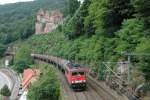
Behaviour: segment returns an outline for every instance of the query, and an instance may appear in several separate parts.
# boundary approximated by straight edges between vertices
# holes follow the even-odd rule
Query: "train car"
[[[81,90],[81,89],[85,90],[86,88],[86,77],[87,69],[77,64],[75,64],[70,61],[63,59],[59,57],[51,56],[36,54],[34,54],[30,55],[36,59],[42,60],[47,62],[52,63],[59,66],[59,67],[65,74],[65,76],[69,84],[73,89],[77,90]]]
[[[65,75],[70,86],[74,89],[81,90],[81,89],[85,90],[86,88],[86,69],[77,64],[71,63],[73,62],[69,62],[67,63],[66,63],[64,67],[65,69]]]

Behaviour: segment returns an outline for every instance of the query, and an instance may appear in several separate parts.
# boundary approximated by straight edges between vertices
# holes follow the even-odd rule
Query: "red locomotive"
[[[52,63],[59,66],[59,67],[65,74],[65,76],[70,86],[74,89],[79,89],[77,90],[82,89],[86,89],[86,75],[87,69],[77,64],[75,64],[67,60],[62,59],[62,58],[51,56],[36,54],[34,54],[30,55],[36,59],[39,59],[47,62]]]
[[[66,64],[64,68],[65,68],[65,75],[66,77],[68,82],[73,89],[85,89],[86,87],[86,72],[85,68],[81,67],[80,65],[74,64],[70,62],[66,63]]]

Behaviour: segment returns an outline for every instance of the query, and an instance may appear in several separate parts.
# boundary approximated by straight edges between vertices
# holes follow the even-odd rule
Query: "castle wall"
[[[35,25],[35,31],[36,29],[35,34],[43,34],[51,32],[57,28],[58,24],[60,24],[63,20],[63,15],[59,10],[55,10],[50,13],[49,12],[48,10],[43,10],[41,8],[37,14],[37,21]]]

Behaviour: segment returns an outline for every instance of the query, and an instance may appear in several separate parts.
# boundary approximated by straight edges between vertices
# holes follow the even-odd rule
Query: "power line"
[[[128,57],[128,62],[127,60],[128,64],[128,83],[130,83],[131,79],[131,67],[132,69],[131,64],[131,56],[150,56],[150,53],[132,53],[122,52],[120,53]]]
[[[121,54],[128,56],[150,56],[150,53],[133,53],[121,52]]]

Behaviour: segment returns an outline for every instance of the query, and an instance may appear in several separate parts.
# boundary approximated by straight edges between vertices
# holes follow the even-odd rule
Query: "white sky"
[[[33,0],[0,0],[0,4],[2,4],[13,3],[20,2],[31,1],[35,1]],[[78,0],[82,2],[85,0]]]
[[[77,1],[81,1],[81,3],[85,0],[79,0]]]
[[[0,4],[4,4],[11,3],[20,2],[31,1],[35,1],[33,0],[0,0]]]

